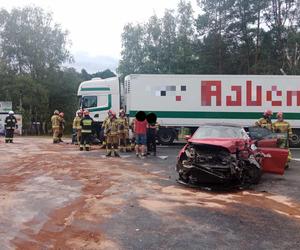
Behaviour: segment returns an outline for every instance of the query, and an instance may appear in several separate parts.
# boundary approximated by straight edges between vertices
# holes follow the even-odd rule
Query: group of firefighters
[[[258,120],[255,124],[257,126],[269,129],[270,130],[275,133],[279,133],[284,135],[283,138],[279,138],[279,147],[282,148],[288,148],[289,152],[288,157],[288,162],[293,158],[292,157],[291,152],[289,148],[289,139],[291,138],[292,134],[292,129],[289,123],[290,122],[288,122],[284,120],[283,112],[279,112],[276,114],[277,120],[273,123],[271,118],[273,114],[274,113],[270,110],[266,110],[263,115],[263,117]],[[288,163],[287,162],[287,167],[288,165]]]
[[[102,124],[102,128],[104,135],[104,139],[102,143],[102,147],[106,147],[107,151],[106,157],[114,156],[120,158],[119,151],[128,152],[132,151],[134,146],[137,156],[145,157],[146,153],[145,148],[147,144],[147,152],[149,155],[151,150],[155,156],[156,154],[156,133],[158,126],[156,122],[152,123],[145,120],[140,122],[138,119],[134,119],[130,125],[129,122],[123,109],[121,109],[118,118],[115,112],[109,110],[105,119]],[[91,146],[92,135],[94,126],[94,121],[90,116],[88,110],[78,110],[73,121],[73,129],[76,136],[75,144],[78,144],[80,151],[84,150],[89,151]],[[53,143],[56,143],[60,141],[59,134],[59,125],[61,121],[61,118],[57,109],[51,119],[53,131]],[[133,140],[129,140],[129,131],[131,128],[135,135]]]
[[[145,148],[147,144],[147,152],[152,151],[155,156],[156,154],[156,134],[158,127],[156,120],[152,119],[147,122],[144,113],[144,118],[140,119],[136,116],[130,125],[123,109],[121,109],[118,118],[115,112],[109,110],[107,116],[102,125],[104,133],[103,147],[106,147],[107,151],[107,157],[112,156],[112,152],[116,157],[120,157],[119,152],[130,151],[134,148],[137,156],[145,156],[146,152]],[[81,151],[83,150],[90,151],[91,137],[93,130],[94,121],[89,115],[89,110],[78,110],[73,121],[73,128],[75,131],[77,138],[77,143]],[[289,139],[292,134],[292,129],[289,123],[284,120],[283,113],[279,111],[276,115],[278,119],[273,123],[271,119],[273,113],[271,110],[266,110],[263,115],[254,125],[268,129],[275,133],[285,134],[286,136],[279,139],[279,147],[284,148],[289,148]],[[53,143],[57,143],[62,142],[62,138],[65,125],[64,113],[57,110],[55,110],[51,119],[53,135]],[[14,130],[17,128],[17,120],[14,115],[14,111],[9,111],[9,115],[5,118],[5,143],[13,143]],[[134,135],[134,140],[129,140],[129,129],[131,128]],[[291,151],[289,149],[288,162],[292,159]],[[136,145],[134,146],[134,141]]]

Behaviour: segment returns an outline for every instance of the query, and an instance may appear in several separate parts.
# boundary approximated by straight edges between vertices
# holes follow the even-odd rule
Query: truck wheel
[[[167,145],[172,144],[175,138],[175,137],[174,133],[172,129],[165,129],[163,128],[158,131],[158,133],[157,137],[159,143],[163,145]]]
[[[293,133],[292,136],[291,136],[289,141],[290,147],[300,147],[300,129],[293,129]]]

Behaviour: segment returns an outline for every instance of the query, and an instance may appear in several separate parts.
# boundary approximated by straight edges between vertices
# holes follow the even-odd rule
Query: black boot
[[[111,157],[111,151],[109,151],[106,155],[106,157]]]

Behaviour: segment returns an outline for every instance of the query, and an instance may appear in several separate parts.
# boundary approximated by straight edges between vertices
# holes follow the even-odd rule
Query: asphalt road
[[[70,144],[53,145],[48,138],[17,138],[15,144],[5,144],[0,137],[0,249],[212,249],[300,249],[300,162],[293,161],[289,170],[282,176],[265,174],[258,185],[247,190],[239,190],[213,191],[189,188],[176,183],[177,174],[174,169],[177,154],[181,146],[158,147],[158,157],[151,156],[145,159],[138,159],[132,154],[123,154],[121,159],[108,159],[104,157],[105,151],[95,147],[89,152],[79,152],[77,147]],[[300,151],[296,150],[292,151],[294,158],[300,158]]]

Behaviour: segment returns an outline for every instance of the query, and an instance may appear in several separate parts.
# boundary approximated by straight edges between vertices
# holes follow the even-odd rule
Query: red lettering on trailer
[[[262,104],[262,86],[258,85],[257,87],[256,85],[256,100],[253,100],[252,97],[252,81],[246,81],[246,94],[247,106],[261,106]]]
[[[287,104],[285,105],[289,106],[293,106],[293,97],[296,97],[297,103],[297,104],[295,105],[300,106],[300,91],[287,91]]]
[[[231,90],[235,92],[236,92],[236,100],[233,100],[232,96],[226,96],[226,106],[241,106],[242,104],[242,86],[238,86],[234,85],[235,86],[231,86]]]
[[[221,106],[222,104],[222,100],[221,93],[222,95],[221,88],[221,81],[202,81],[201,88],[201,102],[202,106],[212,106],[212,100],[211,102],[212,97],[216,97],[216,106]]]
[[[263,90],[263,85],[253,85],[251,80],[246,80],[246,86],[239,85],[235,85],[229,86],[232,93],[231,95],[226,95],[225,98],[226,103],[222,103],[222,91],[223,86],[221,81],[213,80],[206,80],[201,82],[201,102],[202,106],[222,106],[222,104],[225,106],[242,106],[243,98],[245,98],[246,106],[262,106],[263,100],[270,102],[271,106],[276,107],[282,107],[283,105],[290,106],[300,106],[300,90],[288,90],[284,92],[278,89],[278,86],[274,85],[269,88]],[[213,104],[212,98],[215,97],[215,103]],[[286,103],[283,103],[283,101],[286,97]],[[243,95],[243,89],[244,88],[245,92]]]
[[[277,97],[282,97],[282,91],[277,90],[277,86],[272,86],[271,90],[266,91],[266,100],[271,102],[271,105],[274,106],[282,106],[282,101],[280,100],[273,100],[272,94],[274,93]]]

